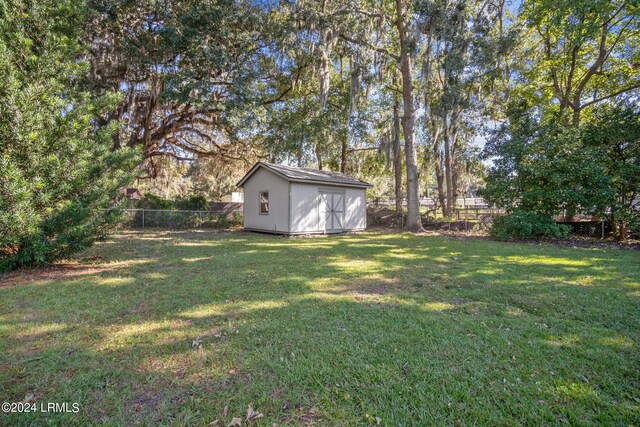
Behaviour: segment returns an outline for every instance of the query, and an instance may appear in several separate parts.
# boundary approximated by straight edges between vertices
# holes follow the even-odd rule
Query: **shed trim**
[[[288,229],[290,232],[292,227],[291,212],[291,207],[292,195],[291,188],[292,186],[290,181],[288,184],[288,206],[287,213]]]
[[[368,183],[342,173],[304,168],[290,168],[282,165],[278,165],[262,162],[257,162],[238,183],[236,187],[243,187],[245,182],[261,167],[262,167],[290,182],[307,183],[322,185],[357,188],[368,188],[373,186]],[[283,168],[292,169],[291,173],[310,174],[323,177],[320,179],[312,176],[304,177],[299,177],[288,175],[282,171]]]

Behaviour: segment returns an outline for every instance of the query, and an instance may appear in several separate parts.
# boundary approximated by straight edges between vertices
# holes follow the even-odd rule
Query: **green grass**
[[[640,252],[620,250],[575,249],[429,236],[369,233],[348,236],[294,239],[244,233],[205,233],[154,232],[125,234],[81,254],[82,268],[39,275],[0,288],[0,401],[19,401],[34,393],[38,402],[80,402],[79,414],[0,414],[0,425],[83,424],[205,425],[217,419],[222,426],[245,414],[249,404],[265,415],[254,424],[381,425],[554,425],[640,425]]]

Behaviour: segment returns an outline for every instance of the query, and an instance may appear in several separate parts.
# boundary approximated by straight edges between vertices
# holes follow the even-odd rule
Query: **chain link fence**
[[[461,232],[479,232],[481,233],[489,231],[495,218],[505,214],[505,210],[493,208],[460,208],[456,208],[454,217],[450,218],[433,219],[425,224],[426,229],[430,227],[443,230]],[[604,240],[613,238],[613,230],[609,222],[601,219],[582,219],[570,221],[557,220],[556,223],[567,227],[569,231],[567,238],[572,239]]]
[[[604,220],[580,220],[576,221],[556,221],[556,223],[568,227],[569,231],[568,237],[574,237],[589,239],[599,239],[603,240],[612,237],[613,230],[609,223]]]
[[[211,229],[222,229],[242,225],[242,214],[238,212],[229,213],[227,212],[221,212],[186,210],[132,209],[126,209],[121,224],[125,228],[157,228],[180,229],[208,228]]]
[[[433,199],[421,199],[421,209],[424,228],[429,230],[471,234],[484,234],[488,233],[495,218],[505,214],[505,210],[490,207],[480,198],[458,199],[453,215],[449,217],[442,216],[441,210],[432,203],[426,203]],[[566,239],[591,240],[611,240],[613,236],[613,229],[608,221],[595,217],[577,217],[570,220],[564,216],[556,217],[556,222],[567,227],[569,231]],[[406,220],[406,213],[398,214],[395,210],[395,200],[371,200],[368,206],[368,225],[377,226],[403,228]]]
[[[243,225],[242,212],[220,212],[197,210],[126,209],[120,226],[127,228],[204,229],[224,229]],[[488,232],[496,216],[504,215],[504,210],[485,207],[457,207],[454,216],[449,218],[438,216],[432,216],[429,211],[423,215],[423,224],[426,229],[460,233],[483,234]],[[612,228],[607,221],[598,219],[584,220],[574,221],[557,221],[570,229],[568,238],[574,238],[594,240],[604,240],[612,238]],[[400,215],[386,207],[381,209],[379,203],[376,207],[370,205],[368,212],[368,226],[386,226],[403,228],[405,220],[404,214]]]
[[[452,217],[443,217],[437,214],[437,211],[431,211],[423,216],[423,224],[426,229],[430,229],[454,232],[459,232],[477,234],[487,233],[496,216],[504,215],[504,210],[486,207],[463,207],[457,206]]]
[[[421,211],[423,226],[428,230],[436,230],[456,232],[475,233],[473,234],[485,233],[489,230],[494,218],[499,215],[503,215],[504,211],[500,209],[491,208],[484,206],[468,207],[457,206],[451,217],[444,217],[439,209],[427,206],[421,206]],[[378,226],[385,227],[404,228],[406,221],[406,211],[400,214],[395,211],[395,205],[387,203],[378,202],[373,202],[368,204],[367,213],[368,226]]]

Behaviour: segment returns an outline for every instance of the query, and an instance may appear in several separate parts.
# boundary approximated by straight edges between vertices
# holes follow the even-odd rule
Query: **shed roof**
[[[236,186],[242,187],[249,177],[257,170],[262,167],[280,176],[288,181],[295,182],[302,182],[322,184],[329,184],[337,186],[354,187],[358,187],[362,188],[373,187],[368,183],[342,173],[330,171],[306,168],[300,168],[264,162],[257,162],[251,169],[240,181]]]

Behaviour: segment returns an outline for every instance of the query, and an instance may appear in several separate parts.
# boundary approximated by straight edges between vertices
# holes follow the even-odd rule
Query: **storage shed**
[[[298,168],[258,161],[237,185],[244,189],[244,229],[281,234],[318,234],[362,230],[366,229],[366,189],[372,185],[342,173],[314,169]]]

